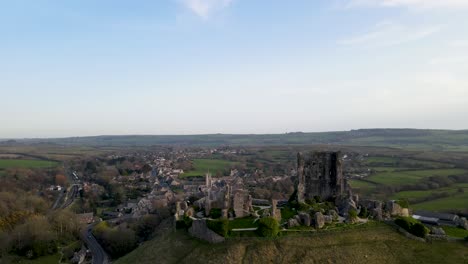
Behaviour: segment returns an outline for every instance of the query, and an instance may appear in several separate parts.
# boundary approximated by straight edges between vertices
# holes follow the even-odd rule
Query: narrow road
[[[58,208],[60,203],[61,203],[62,198],[63,199],[65,192],[63,191],[61,191],[58,196],[51,209],[54,210]]]
[[[79,188],[79,186],[77,185],[73,185],[68,193],[67,198],[65,202],[62,206],[61,208],[64,209],[71,205],[74,201],[78,194]]]
[[[95,224],[90,224],[92,225],[88,225],[87,229],[83,231],[82,236],[84,241],[91,252],[92,256],[92,264],[109,264],[109,259],[106,253],[100,245],[92,234],[92,228],[93,228]]]

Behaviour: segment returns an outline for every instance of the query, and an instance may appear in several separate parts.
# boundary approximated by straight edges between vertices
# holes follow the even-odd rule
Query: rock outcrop
[[[316,212],[314,216],[314,220],[315,228],[320,229],[321,227],[322,229],[325,224],[325,219],[323,214],[319,212]]]
[[[294,218],[292,218],[288,220],[287,224],[288,228],[292,228],[293,227],[298,226],[300,225],[298,221]]]
[[[402,216],[407,217],[409,216],[409,212],[408,208],[404,208],[399,205],[396,201],[389,201],[388,203],[387,201],[385,208],[391,216]]]
[[[311,218],[309,214],[307,213],[300,213],[299,216],[301,225],[308,226],[312,225],[311,224]]]
[[[464,228],[462,229],[468,230],[468,221],[465,217],[461,217],[457,219],[456,218],[456,223],[458,226],[459,227]]]

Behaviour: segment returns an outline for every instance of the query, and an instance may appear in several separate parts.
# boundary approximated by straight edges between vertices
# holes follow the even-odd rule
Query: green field
[[[258,226],[258,224],[256,222],[254,223],[255,218],[251,217],[246,217],[244,218],[240,218],[232,220],[229,221],[229,229],[248,228],[253,228]]]
[[[462,169],[437,169],[435,170],[410,170],[404,171],[384,172],[380,172],[370,176],[368,180],[379,184],[386,185],[397,185],[414,184],[427,177],[436,176],[441,176],[460,175],[468,172]]]
[[[15,168],[43,168],[54,167],[58,165],[58,162],[40,160],[36,160],[16,159],[0,159],[0,169]]]
[[[419,210],[441,211],[454,210],[466,210],[468,207],[468,192],[463,193],[456,193],[452,196],[444,198],[437,199],[426,202],[421,203],[412,205],[412,208]]]
[[[375,186],[376,185],[369,182],[364,181],[355,179],[351,180],[349,182],[352,188],[365,189],[374,188]]]
[[[459,190],[460,188],[464,190],[464,192],[468,192],[468,183],[462,183],[460,184],[456,184],[452,186],[443,188],[429,190],[413,191],[404,191],[396,193],[392,196],[392,199],[409,199],[411,202],[411,199],[415,199],[428,197],[433,196],[434,193],[445,193],[456,194]],[[467,202],[467,206],[468,208],[468,204]]]
[[[444,226],[443,225],[443,230],[445,231],[447,235],[452,237],[463,238],[468,237],[468,230],[463,229],[458,227]]]
[[[194,170],[189,171],[185,172],[180,176],[182,177],[186,177],[203,176],[208,172],[215,176],[216,174],[226,172],[224,171],[228,170],[237,163],[235,162],[228,161],[224,160],[212,159],[195,159],[193,160]]]
[[[380,172],[393,172],[397,170],[403,170],[408,168],[387,167],[371,167],[369,168],[373,170],[373,171]]]
[[[286,236],[275,239],[253,238],[230,238],[226,242],[218,244],[210,244],[191,237],[184,231],[179,231],[159,236],[152,240],[144,243],[134,251],[116,261],[115,264],[176,263],[380,263],[384,264],[403,263],[466,263],[468,256],[468,251],[465,244],[459,243],[440,242],[424,243],[408,239],[390,227],[383,224],[364,228],[323,232]]]

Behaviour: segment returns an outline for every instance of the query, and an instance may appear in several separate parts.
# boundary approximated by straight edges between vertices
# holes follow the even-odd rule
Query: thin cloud
[[[208,19],[214,12],[219,11],[229,6],[233,1],[234,0],[181,0],[182,4],[189,10],[191,11],[198,16],[204,19]]]
[[[355,36],[344,39],[338,42],[339,44],[347,46],[359,45],[372,46],[393,46],[419,40],[430,36],[440,31],[442,27],[440,26],[421,27],[415,28],[409,27],[402,25],[389,22],[385,22],[377,25],[372,29],[368,32]]]
[[[449,43],[449,46],[457,48],[468,47],[468,39],[464,40],[456,40]]]
[[[382,7],[403,7],[421,9],[448,8],[452,9],[463,8],[468,8],[468,0],[347,0],[347,7],[367,6]]]
[[[433,65],[437,66],[442,65],[448,65],[459,64],[466,65],[468,62],[468,56],[451,56],[453,57],[448,56],[446,57],[437,57],[430,60],[429,61],[429,65]]]

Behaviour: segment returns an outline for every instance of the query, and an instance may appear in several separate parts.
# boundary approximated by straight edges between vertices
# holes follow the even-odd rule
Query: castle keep
[[[309,199],[312,200],[314,196],[318,196],[325,200],[333,199],[339,196],[346,194],[346,182],[343,176],[342,165],[342,158],[340,152],[315,152],[306,154],[298,153],[297,162],[297,174],[298,178],[297,187],[297,202],[304,202]]]

